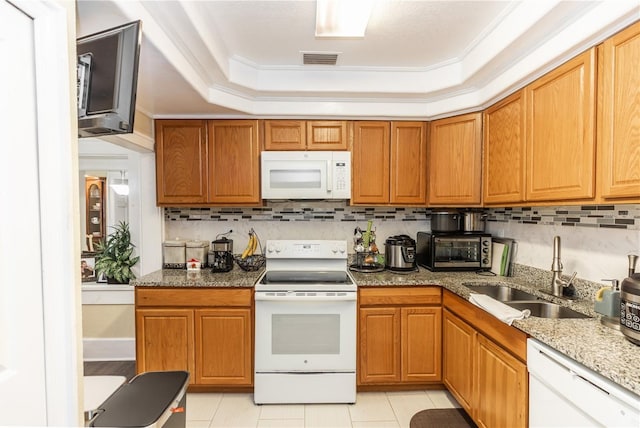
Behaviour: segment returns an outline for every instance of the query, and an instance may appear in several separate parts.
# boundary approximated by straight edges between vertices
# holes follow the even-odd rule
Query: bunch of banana
[[[252,256],[255,252],[257,248],[258,244],[258,239],[256,234],[254,230],[251,228],[249,232],[249,240],[247,245],[241,256],[242,259],[246,259],[247,257]]]

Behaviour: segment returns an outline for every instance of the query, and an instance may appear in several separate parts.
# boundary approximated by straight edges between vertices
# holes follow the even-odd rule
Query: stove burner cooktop
[[[316,271],[274,270],[272,271],[266,271],[254,287],[257,292],[264,291],[307,291],[316,292],[357,291],[357,286],[347,271]]]
[[[321,285],[326,284],[353,284],[353,282],[347,273],[343,271],[267,271],[260,281],[259,283],[264,284],[317,284]]]

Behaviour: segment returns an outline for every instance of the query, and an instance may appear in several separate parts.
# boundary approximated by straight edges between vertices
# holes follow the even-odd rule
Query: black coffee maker
[[[223,238],[212,241],[212,249],[209,253],[208,261],[209,265],[212,269],[212,272],[227,272],[233,269],[233,240],[223,237]]]

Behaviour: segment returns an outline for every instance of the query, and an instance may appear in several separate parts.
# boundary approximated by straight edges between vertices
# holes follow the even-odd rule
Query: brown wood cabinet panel
[[[445,309],[443,315],[443,339],[442,343],[443,365],[443,382],[468,414],[472,414],[472,405],[474,401],[473,391],[474,383],[473,373],[477,335],[476,330],[449,311]]]
[[[435,285],[424,287],[372,287],[359,289],[358,360],[358,385],[392,385],[397,386],[434,383],[440,383],[442,362],[441,353],[441,289]]]
[[[638,69],[640,62],[640,21],[604,41],[602,48],[602,88],[599,107],[599,145],[600,149],[598,164],[601,197],[613,203],[619,198],[626,198],[632,201],[640,201],[640,73]]]
[[[401,341],[402,371],[401,378],[403,382],[434,382],[441,381],[441,307],[402,307],[401,312]]]
[[[500,321],[495,317],[487,312],[471,304],[467,301],[447,290],[443,290],[443,306],[459,316],[463,319],[473,323],[474,328],[502,346],[523,362],[526,362],[526,344],[527,334]]]
[[[381,383],[390,383],[399,382],[401,378],[400,369],[400,308],[361,308],[359,312],[359,339],[358,378],[360,384]]]
[[[478,353],[477,357],[478,365],[474,382],[477,389],[477,408],[474,416],[479,426],[488,427],[511,427],[515,428],[528,426],[528,386],[526,365],[516,359],[484,336],[478,335]]]
[[[347,121],[306,121],[307,150],[348,150]]]
[[[450,292],[445,290],[443,294],[444,313],[443,318],[443,382],[480,427],[526,427],[528,420],[527,408],[528,398],[528,381],[526,365],[526,334],[501,322],[491,315]]]
[[[207,176],[208,172],[207,155],[207,135],[206,120],[155,120],[156,157],[156,181],[157,201],[158,205],[183,204],[198,204],[207,202]]]
[[[306,122],[297,120],[264,120],[264,150],[305,150],[307,145],[306,141]]]
[[[488,108],[484,113],[484,132],[483,145],[484,149],[483,164],[483,200],[485,204],[501,204],[518,203],[524,201],[525,189],[525,108],[523,92],[519,91]]]
[[[562,65],[529,85],[525,89],[527,116],[526,130],[527,160],[526,201],[546,201],[594,198],[595,136],[595,47]]]
[[[156,307],[160,306],[171,307],[251,307],[253,299],[253,288],[215,288],[153,287],[145,288],[143,287],[135,287],[135,301],[136,307]]]
[[[191,373],[190,384],[195,387],[246,388],[253,384],[253,327],[252,300],[253,290],[248,288],[205,288],[137,287],[135,291],[136,301],[136,357],[138,373],[151,370],[187,370]]]
[[[479,206],[481,202],[481,189],[482,179],[481,175],[482,125],[482,113],[471,113],[469,114],[434,121],[430,123],[429,155],[428,178],[429,185],[428,204],[435,206]]]
[[[250,309],[197,309],[195,313],[195,376],[197,384],[206,385],[240,385],[251,386],[253,377],[252,362],[252,319]]]
[[[390,130],[390,123],[379,121],[355,121],[353,125],[352,170],[352,191],[351,204],[389,204]]]
[[[426,133],[426,122],[391,122],[390,170],[390,203],[395,204],[424,205],[426,200],[427,158]]]
[[[149,371],[180,370],[186,370],[193,374],[194,370],[193,345],[194,341],[193,322],[193,310],[187,309],[146,309],[136,309],[136,355],[137,373]],[[192,377],[190,383],[195,382]]]
[[[413,287],[381,287],[377,286],[368,288],[364,287],[359,287],[359,302],[361,306],[384,305],[436,305],[441,303],[441,289],[439,286]]]
[[[261,201],[260,196],[259,158],[260,148],[258,120],[213,120],[208,122],[208,142],[209,178],[208,185],[210,202],[225,204],[256,204]]]

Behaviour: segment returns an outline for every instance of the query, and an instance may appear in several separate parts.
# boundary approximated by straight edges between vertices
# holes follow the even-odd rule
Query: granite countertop
[[[535,269],[518,269],[513,277],[479,275],[473,272],[434,272],[421,268],[416,271],[405,273],[397,273],[386,271],[375,273],[365,273],[351,272],[358,286],[364,287],[383,286],[401,286],[438,285],[456,294],[465,299],[469,299],[470,291],[464,284],[473,285],[477,284],[504,285],[527,291],[545,300],[557,303],[593,317],[582,319],[549,319],[533,317],[514,321],[513,326],[573,359],[608,379],[640,396],[640,366],[633,363],[632,356],[639,352],[640,348],[627,340],[620,332],[602,325],[598,315],[594,310],[593,296],[596,290],[587,286],[577,287],[579,300],[569,300],[556,298],[545,293],[549,283],[548,272]],[[211,273],[210,268],[198,272],[164,269],[146,275],[131,282],[134,286],[210,287],[252,287],[264,270],[248,273],[235,266],[232,271],[225,273]]]
[[[199,271],[189,271],[182,269],[164,269],[153,272],[131,281],[129,285],[143,287],[163,286],[172,287],[203,287],[207,288],[216,287],[229,287],[252,288],[262,273],[263,269],[251,272],[245,271],[234,265],[233,269],[228,272],[215,272],[214,274],[210,268],[206,268]]]

